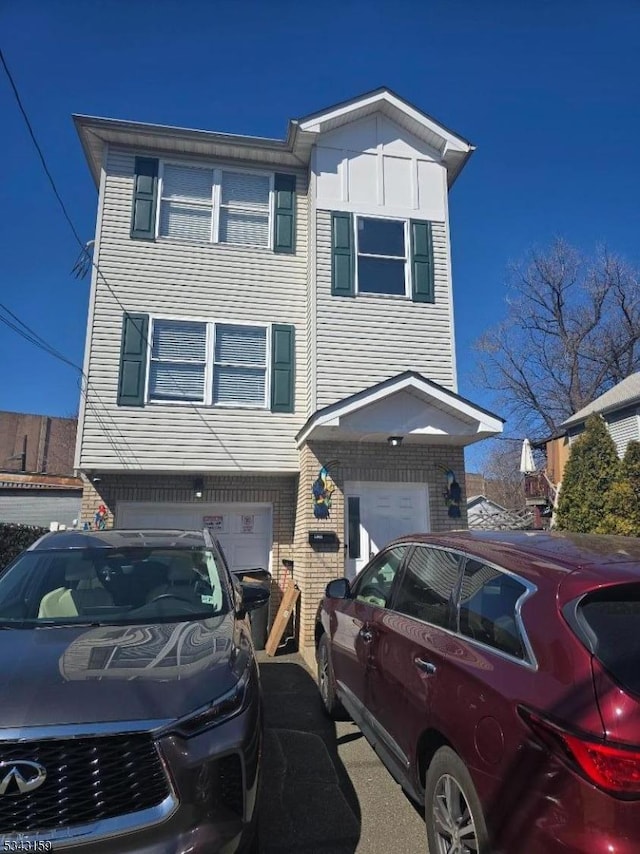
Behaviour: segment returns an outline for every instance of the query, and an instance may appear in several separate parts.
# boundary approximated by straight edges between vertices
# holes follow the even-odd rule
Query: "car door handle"
[[[417,667],[428,675],[432,675],[436,673],[437,668],[433,663],[425,660],[419,657],[414,658],[414,662]]]
[[[360,630],[359,634],[362,639],[365,643],[370,643],[373,639],[374,635],[372,631],[368,629],[364,628]]]

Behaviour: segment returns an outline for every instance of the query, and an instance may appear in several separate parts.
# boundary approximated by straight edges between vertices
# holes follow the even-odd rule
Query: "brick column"
[[[328,582],[344,574],[344,498],[338,483],[333,493],[329,519],[315,519],[313,508],[312,486],[318,475],[320,469],[328,460],[324,458],[320,459],[308,444],[300,450],[300,473],[294,541],[295,551],[294,578],[301,592],[299,610],[299,649],[311,664],[313,657],[315,619],[318,606]],[[338,546],[310,546],[308,538],[309,531],[335,531],[338,538]]]

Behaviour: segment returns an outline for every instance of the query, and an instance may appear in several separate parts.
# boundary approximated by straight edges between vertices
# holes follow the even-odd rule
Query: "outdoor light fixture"
[[[197,499],[202,499],[203,495],[204,487],[204,482],[203,478],[196,478],[193,483],[194,497]]]
[[[403,440],[403,436],[389,436],[387,442],[388,440],[389,445],[393,447],[397,447],[400,446]]]

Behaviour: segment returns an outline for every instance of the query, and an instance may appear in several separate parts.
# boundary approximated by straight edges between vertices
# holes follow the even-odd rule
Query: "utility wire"
[[[17,323],[11,322],[0,314],[0,321],[30,343],[42,350],[49,355],[78,371],[80,375],[78,379],[78,387],[88,406],[92,409],[97,422],[115,453],[123,464],[127,462],[115,442],[111,439],[110,432],[105,423],[104,419],[109,418],[112,423],[112,429],[119,433],[121,440],[126,446],[134,461],[140,466],[140,463],[124,435],[119,429],[108,409],[94,389],[94,396],[104,411],[102,415],[98,412],[97,408],[89,399],[87,393],[90,384],[82,368],[67,358],[58,351],[23,321],[5,305],[0,302],[0,308],[12,317]],[[83,379],[86,383],[86,391],[83,385]]]
[[[58,190],[48,167],[43,153],[37,140],[30,121],[22,102],[17,87],[6,62],[2,49],[0,47],[0,60],[9,81],[19,108],[39,157],[46,175],[62,210],[63,214],[69,225],[76,239],[81,246],[85,246],[84,245],[77,231]]]
[[[19,335],[32,344],[46,352],[53,357],[73,368],[83,375],[83,369],[58,351],[23,321],[4,304],[0,302],[0,309],[7,313],[19,326],[13,323],[6,318],[0,315],[0,321],[12,329]]]

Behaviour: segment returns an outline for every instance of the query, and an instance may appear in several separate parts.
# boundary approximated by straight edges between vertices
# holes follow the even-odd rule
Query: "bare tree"
[[[510,268],[508,276],[507,317],[489,330],[477,341],[476,348],[483,356],[480,366],[481,382],[498,393],[500,404],[513,419],[512,429],[553,433],[563,421],[612,386],[640,368],[640,285],[637,271],[603,248],[590,260],[559,238],[547,252],[533,250],[524,262]]]
[[[482,471],[485,481],[485,493],[487,497],[509,510],[518,511],[525,507],[525,498],[523,485],[524,476],[519,470],[520,465],[521,443],[501,440],[490,443],[482,466]]]

